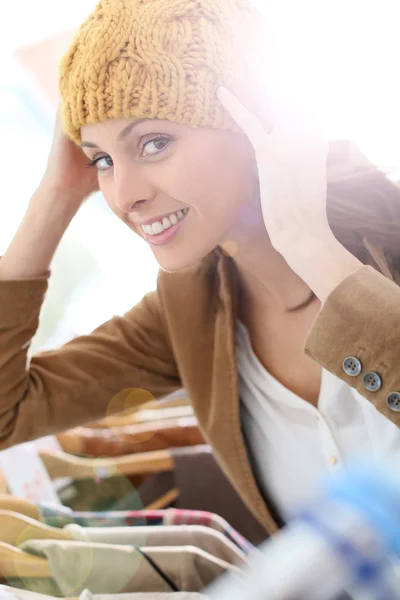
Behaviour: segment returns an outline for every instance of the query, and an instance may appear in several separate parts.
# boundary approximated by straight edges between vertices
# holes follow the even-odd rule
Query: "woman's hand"
[[[97,173],[96,169],[91,169],[87,168],[88,160],[81,148],[66,136],[62,129],[62,122],[60,109],[62,104],[58,106],[52,143],[48,158],[47,166],[41,182],[40,187],[55,192],[60,196],[66,198],[68,202],[74,204],[73,208],[77,210],[82,202],[90,195],[99,189]]]
[[[83,202],[90,194],[98,189],[97,170],[86,168],[88,160],[80,148],[71,141],[63,132],[59,106],[57,113],[53,139],[45,172],[37,189],[30,200],[26,213],[8,249],[0,262],[0,280],[15,280],[43,276],[48,273],[54,254],[68,226]]]
[[[257,118],[251,113],[225,88],[219,88],[218,97],[222,104],[249,139],[255,151],[259,177],[261,205],[265,225],[273,247],[283,256],[292,270],[302,278],[322,301],[346,277],[363,265],[334,238],[328,222],[326,207],[327,183],[327,170],[326,166],[329,144],[320,131],[314,119],[292,103],[281,101],[273,111],[273,130],[267,133]]]

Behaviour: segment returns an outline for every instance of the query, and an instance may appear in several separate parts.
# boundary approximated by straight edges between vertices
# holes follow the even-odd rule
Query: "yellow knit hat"
[[[252,0],[101,0],[79,29],[69,49],[61,60],[59,76],[64,131],[78,145],[81,141],[80,128],[84,125],[103,122],[110,119],[154,118],[165,119],[195,127],[206,127],[239,131],[238,127],[217,100],[216,89],[223,84],[261,119],[260,109],[266,101],[266,83],[268,76],[266,45],[267,33],[262,14],[253,7]]]

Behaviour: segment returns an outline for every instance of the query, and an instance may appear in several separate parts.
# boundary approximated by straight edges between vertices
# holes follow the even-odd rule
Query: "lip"
[[[139,221],[136,222],[137,225],[148,225],[158,221],[162,222],[163,218],[165,218],[174,213],[176,213],[180,210],[183,210],[183,208],[179,208],[181,209],[176,209],[175,211],[171,211],[155,217],[151,218],[147,220]]]
[[[161,233],[156,235],[150,235],[146,233],[142,230],[142,233],[146,241],[155,246],[161,246],[166,244],[173,240],[179,231],[187,217],[190,212],[190,209],[182,218],[182,219],[172,226]],[[149,224],[153,221],[147,222],[142,224]],[[167,213],[165,216],[172,213]],[[158,218],[154,220],[159,220]]]

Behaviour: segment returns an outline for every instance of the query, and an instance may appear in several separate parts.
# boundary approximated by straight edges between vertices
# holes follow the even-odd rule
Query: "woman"
[[[243,0],[146,0],[102,0],[80,29],[60,68],[63,127],[59,116],[47,168],[15,238],[0,263],[0,428],[3,447],[98,419],[151,396],[160,397],[182,387],[187,389],[202,429],[226,472],[262,525],[271,533],[312,490],[322,470],[340,470],[342,463],[360,454],[378,458],[399,452],[400,394],[397,332],[400,314],[400,291],[395,282],[400,257],[398,232],[400,191],[376,169],[369,169],[349,144],[335,143],[329,149],[312,124],[300,120],[272,94],[267,97],[245,62],[259,59],[261,17]],[[99,187],[114,213],[149,243],[161,268],[158,287],[124,316],[111,319],[88,336],[79,337],[58,350],[32,357],[27,369],[27,353],[46,290],[51,259],[64,232],[83,200]],[[222,84],[234,93],[218,91]],[[326,191],[326,172],[331,173]]]

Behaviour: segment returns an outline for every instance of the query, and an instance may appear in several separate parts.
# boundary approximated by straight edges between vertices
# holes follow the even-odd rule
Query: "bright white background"
[[[328,138],[348,137],[353,140],[372,161],[381,166],[397,167],[400,177],[400,79],[399,75],[400,45],[398,30],[399,0],[253,0],[273,20],[281,54],[282,64],[294,93],[300,93],[313,104],[321,119]],[[52,132],[53,111],[37,85],[34,76],[23,69],[13,56],[14,51],[79,25],[96,4],[94,0],[69,0],[65,2],[50,0],[20,0],[6,5],[0,24],[0,254],[5,251],[23,215],[30,197],[39,182],[45,165]],[[87,332],[113,314],[127,310],[155,285],[157,267],[148,248],[110,213],[100,195],[95,195],[78,214],[65,237],[54,262],[52,283],[37,345],[58,343],[74,335]]]

